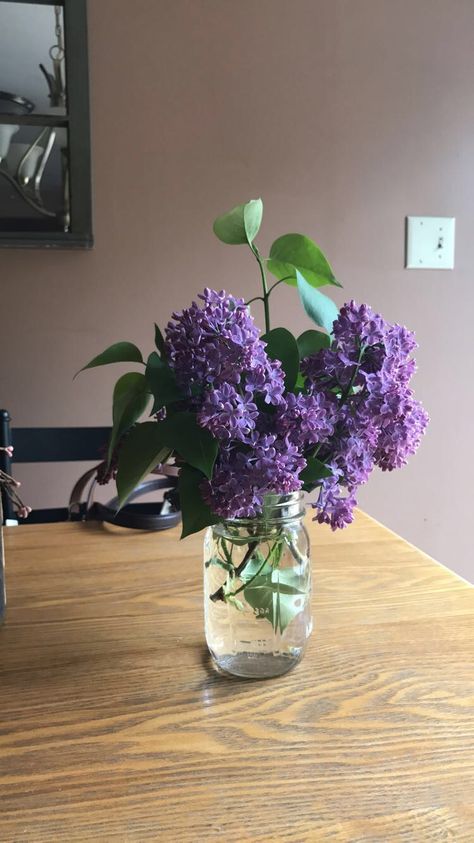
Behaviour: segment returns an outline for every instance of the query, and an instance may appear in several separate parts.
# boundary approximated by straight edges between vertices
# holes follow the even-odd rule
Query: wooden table
[[[226,679],[213,672],[204,648],[201,585],[201,535],[178,543],[177,531],[147,534],[92,525],[66,524],[6,529],[9,606],[6,625],[0,630],[0,843],[70,841],[298,841],[406,841],[474,841],[473,591],[466,583],[360,512],[354,526],[338,534],[311,524],[315,580],[314,608],[317,627],[303,662],[287,676],[264,682]]]

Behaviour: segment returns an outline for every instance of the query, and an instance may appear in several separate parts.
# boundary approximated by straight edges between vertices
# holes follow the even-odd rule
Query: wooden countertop
[[[176,530],[153,535],[81,523],[6,528],[8,615],[0,634],[0,833],[1,842],[100,841],[304,841],[393,841],[474,840],[473,588],[367,516],[359,512],[355,525],[335,535],[326,528],[310,524],[313,553],[315,630],[304,660],[291,674],[269,681],[232,680],[219,676],[211,669],[204,646],[201,583],[201,535],[179,543]]]

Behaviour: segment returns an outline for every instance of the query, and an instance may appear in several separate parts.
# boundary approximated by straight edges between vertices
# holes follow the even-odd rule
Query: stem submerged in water
[[[258,577],[265,566],[268,560],[274,549],[275,545],[269,550],[267,556],[263,560],[260,566],[255,574],[248,581],[243,583],[240,587],[233,592],[228,593],[224,596],[229,597],[234,597],[243,590],[249,585]]]
[[[228,596],[233,597],[242,591],[261,573],[270,558],[275,557],[274,561],[273,558],[271,564],[274,569],[279,567],[283,545],[281,534],[276,537],[267,554],[256,573],[248,582],[243,584],[233,592],[226,593],[224,585],[220,586],[209,598],[212,602],[225,601]],[[232,579],[238,579],[251,559],[260,542],[257,540],[253,540],[249,544],[242,560],[238,566],[233,568]],[[224,545],[224,539],[221,542],[227,560],[232,563],[232,555]],[[274,554],[277,549],[281,550],[278,555]]]
[[[239,565],[234,571],[234,577],[239,577],[245,567],[247,563],[250,559],[254,551],[258,545],[258,541],[251,541],[249,545],[242,561]],[[210,595],[210,600],[214,602],[220,601],[225,601],[225,595],[224,586],[220,586],[214,593]]]

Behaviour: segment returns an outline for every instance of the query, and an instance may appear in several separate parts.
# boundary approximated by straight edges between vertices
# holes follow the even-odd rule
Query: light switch
[[[451,217],[446,218],[436,217],[407,217],[406,234],[406,268],[415,269],[454,269],[455,230],[455,218]]]

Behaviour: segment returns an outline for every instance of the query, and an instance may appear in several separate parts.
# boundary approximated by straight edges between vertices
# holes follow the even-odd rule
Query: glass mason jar
[[[270,678],[287,672],[301,660],[312,629],[311,602],[311,571],[309,553],[309,538],[303,523],[305,509],[302,491],[281,495],[270,495],[265,498],[263,513],[259,518],[229,520],[207,529],[204,541],[204,587],[206,640],[215,666],[221,671],[235,676],[251,678]]]

